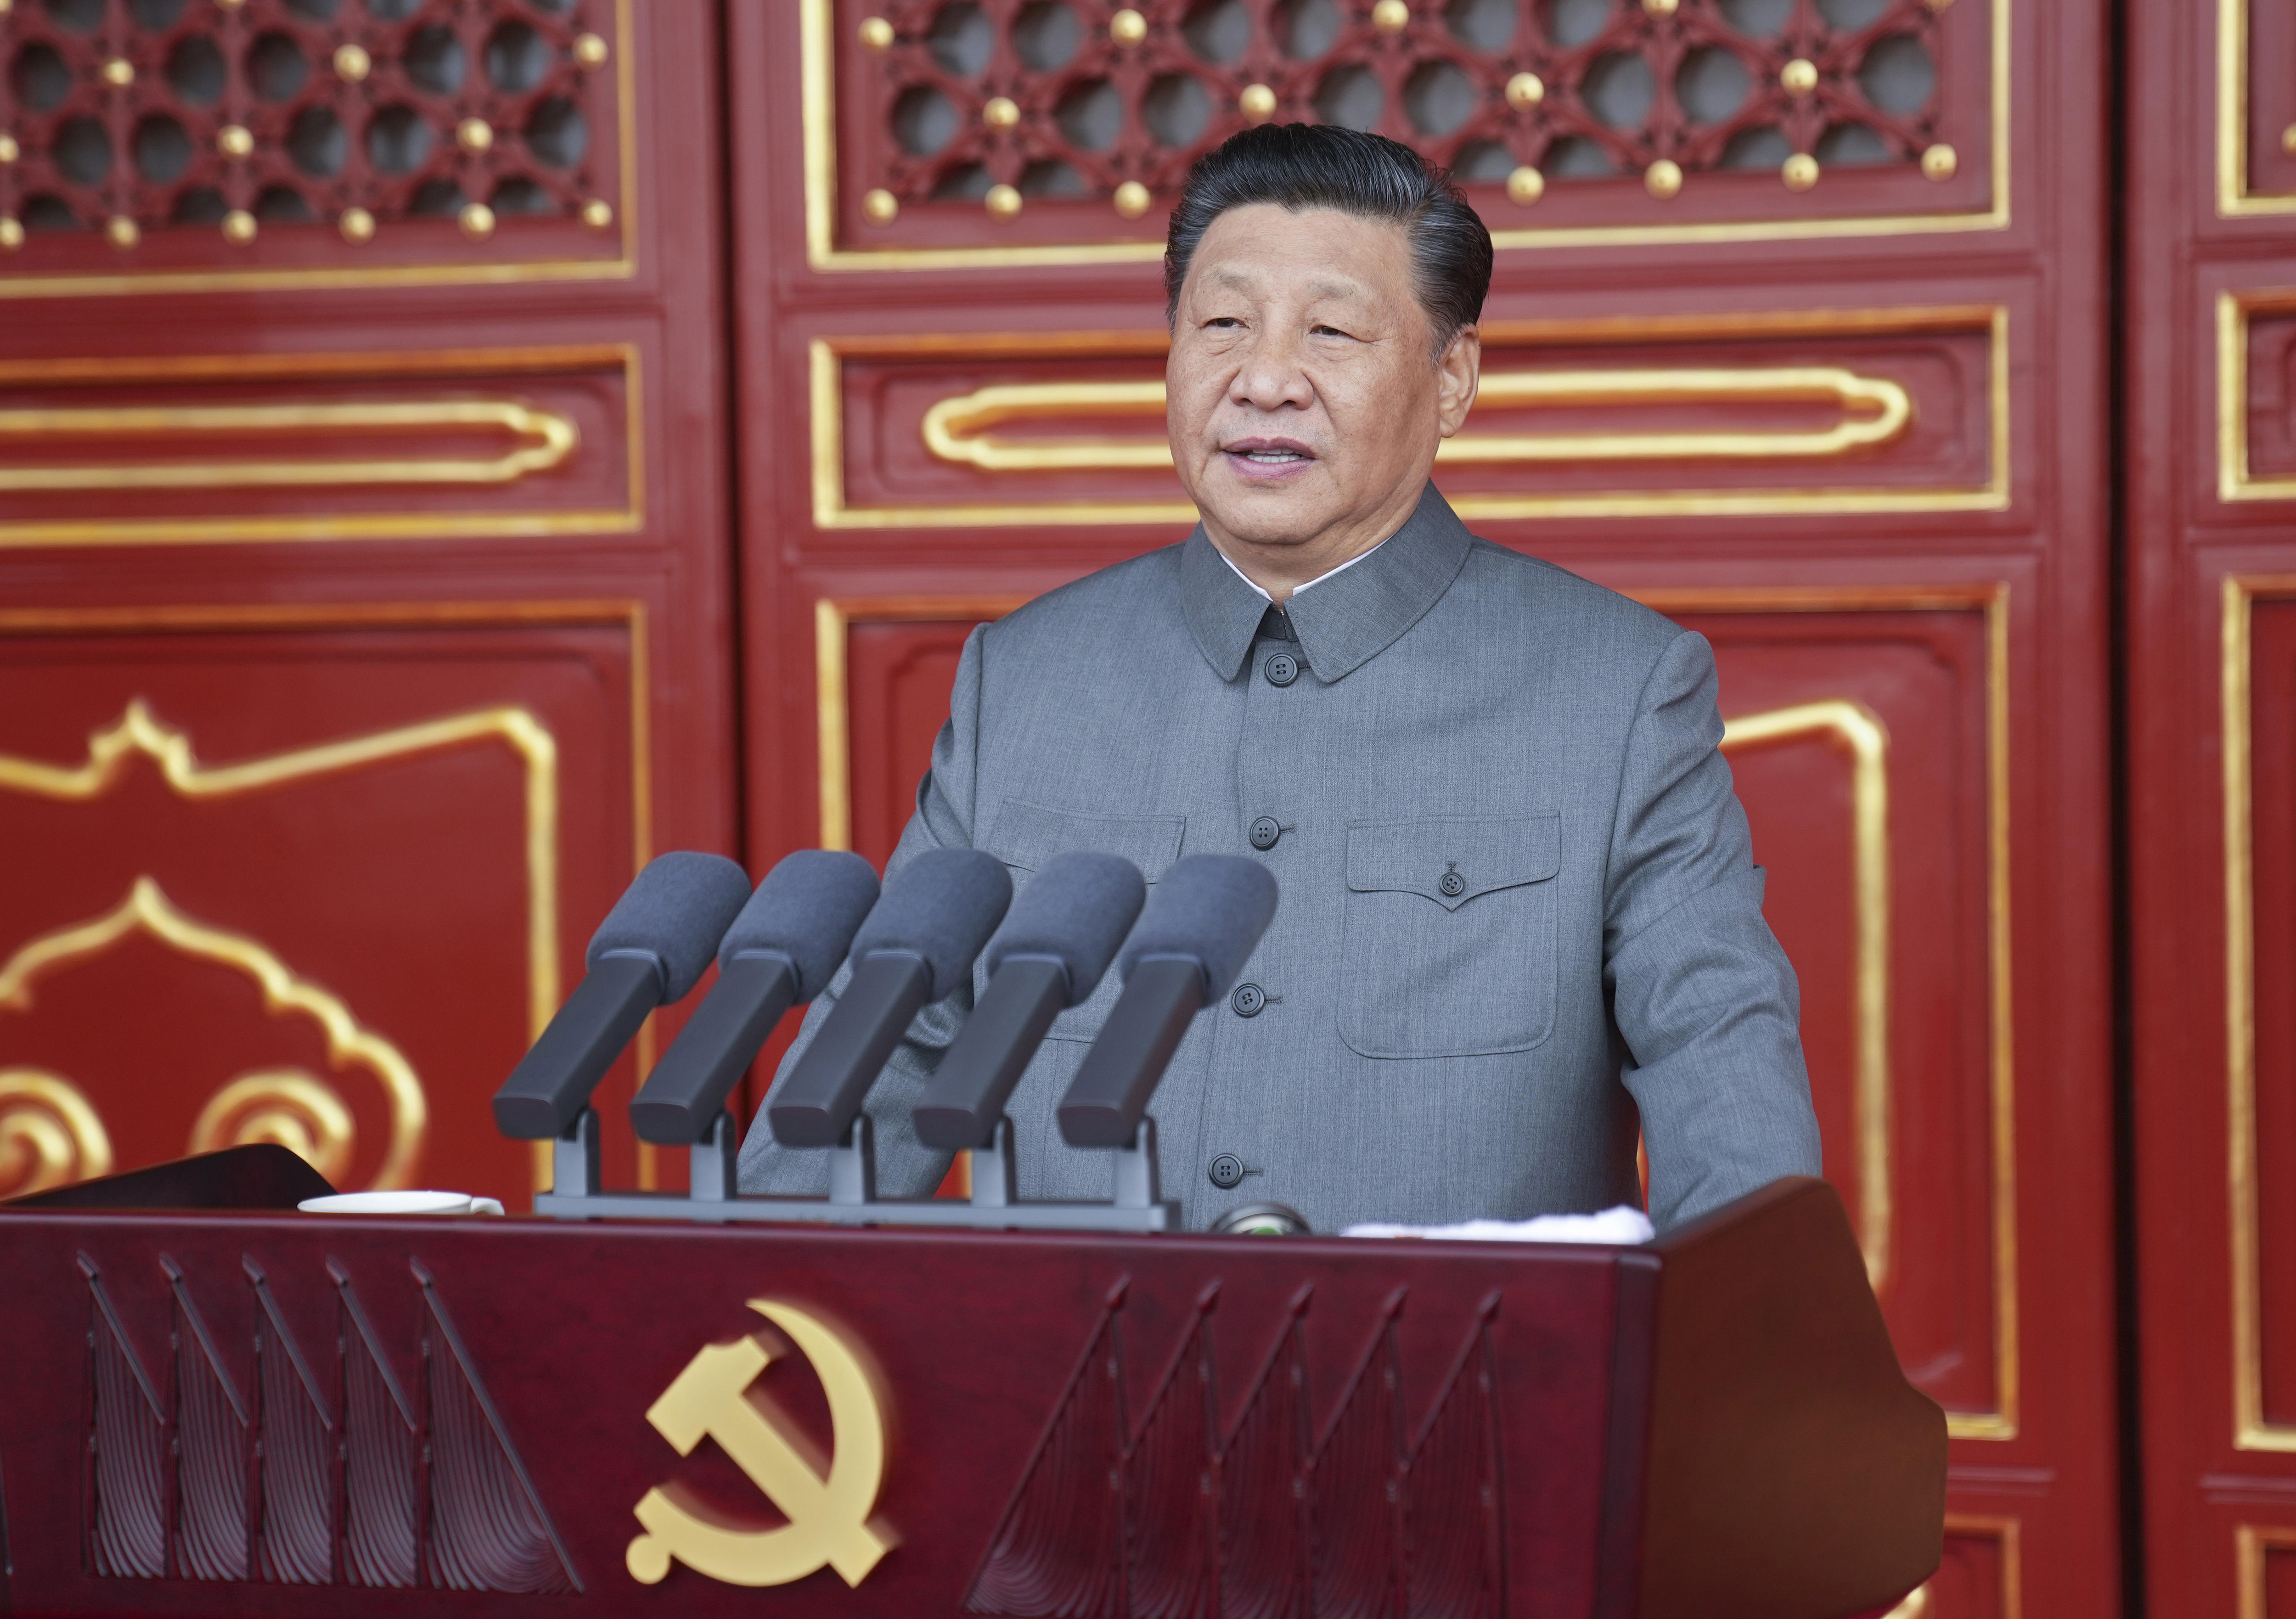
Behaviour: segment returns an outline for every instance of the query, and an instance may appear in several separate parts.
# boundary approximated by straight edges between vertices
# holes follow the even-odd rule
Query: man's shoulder
[[[1629,597],[1547,561],[1476,536],[1460,580],[1475,600],[1490,601],[1504,608],[1506,620],[1529,634],[1550,637],[1558,631],[1578,630],[1653,657],[1685,633],[1679,625]]]
[[[1022,636],[1048,632],[1111,611],[1134,611],[1158,600],[1168,600],[1177,609],[1180,597],[1180,548],[1177,544],[1168,544],[1095,570],[1022,604],[996,621],[996,628]],[[1099,622],[1103,633],[1108,622]]]
[[[1176,544],[1151,551],[1095,571],[1032,599],[988,627],[988,637],[1001,651],[1062,642],[1078,634],[1105,637],[1120,626],[1138,629],[1143,614],[1152,615],[1163,604],[1177,622],[1180,619],[1179,558],[1184,546]]]

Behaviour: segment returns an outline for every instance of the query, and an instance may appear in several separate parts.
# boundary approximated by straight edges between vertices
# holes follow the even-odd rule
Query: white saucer
[[[504,1214],[504,1206],[496,1199],[446,1190],[375,1190],[335,1194],[302,1200],[297,1206],[302,1212],[342,1214]]]

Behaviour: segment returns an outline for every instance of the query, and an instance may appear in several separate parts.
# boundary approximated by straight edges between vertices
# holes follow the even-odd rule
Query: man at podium
[[[1166,256],[1168,430],[1177,469],[1201,518],[1188,538],[1056,590],[969,637],[918,805],[890,864],[950,845],[994,852],[1021,882],[1056,853],[1093,849],[1131,858],[1152,880],[1184,852],[1251,854],[1279,879],[1279,912],[1227,1002],[1198,1017],[1155,1098],[1165,1187],[1193,1230],[1246,1203],[1282,1203],[1324,1231],[1363,1221],[1433,1222],[1596,1209],[1638,1199],[1636,1139],[1647,1143],[1650,1213],[1663,1229],[1784,1175],[1819,1173],[1819,1141],[1799,1037],[1796,978],[1760,913],[1764,880],[1721,753],[1716,668],[1707,642],[1612,592],[1469,534],[1430,479],[1439,442],[1460,429],[1476,397],[1491,240],[1460,192],[1403,145],[1340,127],[1292,125],[1246,130],[1198,162],[1171,222]],[[1061,1143],[1053,1111],[1118,993],[1114,977],[1056,1022],[1011,1101],[1024,1198],[1103,1196],[1105,1163]],[[947,1166],[908,1126],[917,1091],[965,1017],[970,990],[921,1013],[872,1096],[883,1190],[926,1196]],[[823,1155],[777,1147],[761,1111],[741,1157],[744,1190],[821,1192]],[[835,1000],[836,985],[808,1013],[800,1051]]]

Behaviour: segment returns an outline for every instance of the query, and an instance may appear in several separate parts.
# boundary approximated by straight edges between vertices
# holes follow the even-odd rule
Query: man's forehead
[[[1269,269],[1281,270],[1290,266],[1221,264],[1210,270],[1209,278],[1221,284],[1246,292],[1259,290],[1267,284]],[[1310,296],[1341,298],[1368,298],[1376,296],[1372,289],[1361,282],[1325,269],[1319,272],[1300,289]]]
[[[1214,220],[1199,244],[1190,278],[1245,292],[1265,291],[1274,285],[1322,298],[1382,300],[1395,290],[1382,284],[1398,273],[1408,275],[1408,236],[1400,224],[1326,208],[1292,211],[1273,204],[1251,204],[1226,211]],[[1347,256],[1355,262],[1333,262],[1334,252]]]

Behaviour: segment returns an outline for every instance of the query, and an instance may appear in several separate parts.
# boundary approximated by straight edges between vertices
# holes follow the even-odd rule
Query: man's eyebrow
[[[1366,294],[1366,290],[1359,283],[1344,280],[1321,279],[1309,282],[1307,290],[1314,297],[1362,299]],[[1211,279],[1222,285],[1243,290],[1256,290],[1260,285],[1259,277],[1248,270],[1222,266],[1210,272]]]

